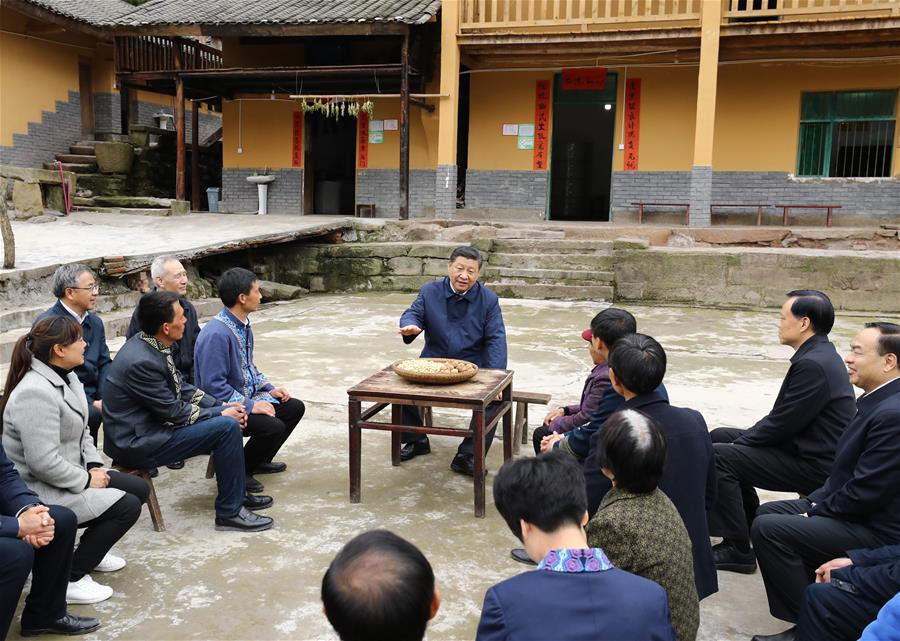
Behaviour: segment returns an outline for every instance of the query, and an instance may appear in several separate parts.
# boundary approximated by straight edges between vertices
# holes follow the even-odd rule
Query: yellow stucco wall
[[[802,92],[871,89],[896,89],[900,83],[900,64],[883,64],[838,66],[793,63],[762,65],[720,65],[713,164],[715,171],[775,171],[794,172],[796,168],[799,134],[801,96]],[[900,156],[895,137],[893,167],[895,176],[900,166]]]
[[[249,96],[242,100],[223,101],[223,168],[288,168],[292,166],[292,132],[293,112],[297,110],[296,102],[288,99],[272,100]],[[242,153],[237,153],[240,146]]]
[[[533,170],[533,150],[517,150],[517,136],[502,136],[502,125],[533,123],[535,118],[535,84],[537,80],[553,80],[552,72],[510,72],[494,73],[471,73],[468,166],[470,170]],[[551,133],[552,137],[552,112],[551,108]]]
[[[90,42],[83,39],[71,38],[73,46],[51,42],[49,37],[40,39],[16,35],[25,32],[26,20],[22,15],[0,6],[0,21],[3,30],[0,34],[0,145],[12,145],[14,133],[28,133],[28,122],[41,122],[42,111],[55,111],[57,101],[68,101],[70,91],[79,91],[79,77],[78,72],[79,56],[93,57],[93,48]]]

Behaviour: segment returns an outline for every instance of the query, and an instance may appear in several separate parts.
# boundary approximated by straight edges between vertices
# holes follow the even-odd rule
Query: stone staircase
[[[615,293],[615,278],[613,270],[613,244],[609,241],[592,240],[526,239],[494,239],[481,277],[486,284],[501,297],[544,299],[613,301]]]

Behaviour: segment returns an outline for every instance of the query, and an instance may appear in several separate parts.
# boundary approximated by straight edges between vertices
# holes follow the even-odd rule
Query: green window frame
[[[811,177],[890,177],[896,119],[897,89],[830,92],[804,92],[801,97],[801,114],[798,146],[797,175]]]

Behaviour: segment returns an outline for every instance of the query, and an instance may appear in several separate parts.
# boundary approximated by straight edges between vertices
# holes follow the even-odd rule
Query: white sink
[[[264,184],[268,184],[275,181],[276,177],[275,175],[251,175],[246,177],[246,180],[249,182],[260,185]]]

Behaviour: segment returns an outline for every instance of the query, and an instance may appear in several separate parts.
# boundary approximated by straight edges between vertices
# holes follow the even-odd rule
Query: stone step
[[[615,274],[611,271],[575,270],[541,269],[522,269],[503,267],[488,267],[484,269],[482,278],[485,282],[498,281],[530,283],[563,284],[576,284],[597,285],[614,283]]]
[[[56,154],[55,159],[65,164],[96,164],[96,156],[92,154],[77,154],[72,153],[68,154]]]
[[[528,253],[533,254],[537,253],[572,254],[576,253],[583,254],[607,254],[612,251],[613,245],[611,241],[586,240],[525,239],[502,239],[498,238],[493,241],[492,251],[500,253]]]
[[[94,199],[97,206],[102,207],[138,208],[143,209],[167,208],[172,206],[172,199],[166,198],[162,198],[133,196],[95,195]]]
[[[93,150],[98,141],[96,140],[81,140],[76,142],[74,146],[85,148],[90,148]]]
[[[72,205],[82,208],[87,208],[95,206],[95,201],[93,197],[74,196],[72,199]]]
[[[94,157],[94,153],[95,149],[94,145],[89,145],[81,143],[76,143],[78,144],[71,145],[69,149],[70,154],[79,155],[85,155],[89,156]]]
[[[105,141],[128,142],[129,140],[128,135],[114,132],[95,132],[94,136],[95,136],[96,141]]]
[[[500,281],[488,285],[499,297],[544,300],[564,300],[597,301],[611,302],[614,298],[614,287],[607,285],[559,285],[537,284],[525,284]]]
[[[79,207],[79,210],[83,212],[123,214],[150,216],[171,216],[172,212],[171,208],[138,208],[116,207],[102,207],[96,205],[85,207]]]
[[[569,270],[607,271],[613,270],[613,256],[600,254],[561,254],[551,253],[535,254],[513,253],[501,253],[497,252],[490,255],[488,262],[490,267],[506,267],[520,269],[546,269]]]
[[[127,187],[127,176],[123,174],[82,173],[77,176],[77,187],[80,189],[89,189],[95,196],[104,195],[117,195],[123,193]]]
[[[68,171],[80,174],[89,174],[97,171],[98,168],[96,164],[74,163],[62,163],[62,171]],[[58,168],[57,163],[48,161],[43,164],[44,169],[53,170],[57,170]]]

